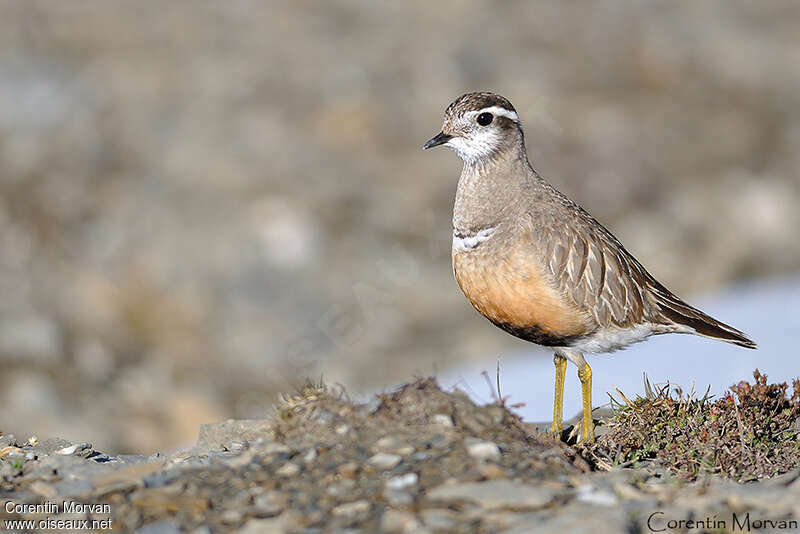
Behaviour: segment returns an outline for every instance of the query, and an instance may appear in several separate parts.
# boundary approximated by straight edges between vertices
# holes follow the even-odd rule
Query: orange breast
[[[586,315],[567,303],[547,279],[538,259],[534,257],[523,247],[513,247],[508,251],[483,250],[479,247],[469,251],[453,250],[453,265],[456,279],[462,291],[470,302],[481,314],[494,323],[508,325],[517,329],[535,329],[544,334],[556,337],[582,336],[592,331],[591,324]]]

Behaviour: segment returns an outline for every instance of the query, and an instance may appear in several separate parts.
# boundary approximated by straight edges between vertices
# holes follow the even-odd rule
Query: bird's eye
[[[484,126],[488,126],[493,120],[493,114],[486,112],[477,115],[476,121],[479,125]]]

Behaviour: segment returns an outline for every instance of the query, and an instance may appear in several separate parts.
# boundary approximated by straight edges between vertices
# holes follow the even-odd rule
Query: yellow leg
[[[592,417],[591,396],[591,385],[592,371],[588,364],[584,363],[578,370],[578,375],[582,386],[583,406],[583,442],[587,443],[594,440],[594,426]]]
[[[565,375],[567,364],[566,358],[558,354],[554,354],[554,362],[556,369],[555,384],[554,413],[552,425],[552,432],[559,438],[563,429],[563,394]]]

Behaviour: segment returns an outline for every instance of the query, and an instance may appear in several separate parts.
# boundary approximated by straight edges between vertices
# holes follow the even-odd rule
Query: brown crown
[[[451,103],[445,111],[445,115],[449,117],[454,117],[461,116],[470,111],[474,111],[493,106],[497,106],[516,113],[516,111],[512,104],[504,97],[495,93],[489,92],[474,92],[467,93],[459,97]]]

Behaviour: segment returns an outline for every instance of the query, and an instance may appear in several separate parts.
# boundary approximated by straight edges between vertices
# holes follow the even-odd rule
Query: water
[[[800,375],[800,356],[795,345],[796,336],[800,333],[800,276],[753,283],[692,303],[713,316],[746,332],[759,346],[756,351],[691,335],[661,335],[612,354],[587,355],[587,360],[593,370],[593,407],[608,403],[608,393],[618,388],[630,398],[644,394],[643,373],[654,383],[670,382],[688,390],[693,386],[701,395],[710,385],[712,395],[721,396],[731,384],[744,380],[752,381],[752,371],[757,368],[768,376],[771,382],[788,381]],[[531,350],[523,353],[501,355],[500,368],[501,391],[510,403],[526,403],[515,411],[528,421],[548,421],[552,419],[554,376],[553,354],[533,345]],[[485,370],[494,385],[496,373],[496,358],[490,357],[485,361],[443,372],[439,378],[441,386],[461,388],[478,402],[484,403],[492,401],[489,385],[481,372]],[[565,387],[564,406],[565,418],[577,414],[581,408],[580,385],[574,365],[569,362]]]

